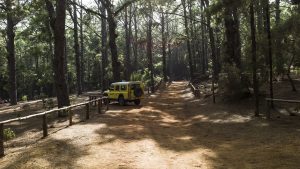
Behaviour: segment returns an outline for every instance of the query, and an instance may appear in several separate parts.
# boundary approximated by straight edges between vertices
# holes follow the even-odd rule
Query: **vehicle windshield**
[[[111,85],[109,88],[109,90],[114,90],[114,85]]]

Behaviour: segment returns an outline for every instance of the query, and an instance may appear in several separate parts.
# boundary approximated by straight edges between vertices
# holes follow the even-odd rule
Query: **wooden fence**
[[[294,104],[298,104],[298,105],[300,104],[300,100],[294,100],[278,99],[266,98],[267,106],[267,110],[266,115],[267,119],[270,119],[271,117],[271,113],[272,101],[274,104],[274,102],[289,103]]]
[[[10,123],[18,121],[20,121],[36,117],[42,117],[43,139],[44,138],[48,136],[47,116],[49,114],[55,113],[63,111],[64,112],[68,112],[69,124],[69,126],[73,125],[72,119],[73,115],[72,109],[78,107],[86,106],[86,119],[87,121],[90,117],[90,107],[91,103],[96,104],[98,105],[97,110],[98,108],[98,113],[101,114],[101,108],[103,107],[103,103],[107,103],[106,106],[106,110],[108,110],[108,102],[106,101],[107,97],[103,97],[97,99],[82,103],[61,108],[51,110],[41,113],[31,115],[23,117],[16,118],[3,121],[0,121],[0,157],[3,157],[4,155],[4,125]]]

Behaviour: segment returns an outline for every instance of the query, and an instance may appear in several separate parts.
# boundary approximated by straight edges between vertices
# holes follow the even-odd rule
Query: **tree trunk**
[[[238,99],[244,96],[247,91],[247,85],[244,80],[244,75],[242,74],[241,55],[241,47],[240,32],[239,27],[240,29],[240,24],[237,4],[232,4],[235,2],[232,0],[228,0],[224,12],[225,35],[225,43],[224,66],[224,70],[228,75],[227,77],[228,83],[226,83],[227,89],[225,92],[229,99]]]
[[[116,42],[117,35],[116,32],[117,25],[114,17],[112,11],[108,10],[108,17],[109,33],[109,44],[111,52],[112,60],[113,78],[114,82],[117,82],[121,80],[120,73],[120,63],[118,59],[118,54]]]
[[[281,42],[282,38],[282,33],[277,31],[275,41],[275,47],[276,45],[275,52],[276,64],[276,68],[278,75],[283,75],[284,73],[284,60],[282,54],[281,46],[282,46]],[[276,27],[278,27],[279,26],[281,17],[280,18],[281,13],[280,6],[280,0],[276,0],[275,2],[276,14],[275,19]]]
[[[56,87],[57,99],[59,108],[70,105],[69,95],[68,90],[67,83],[65,77],[64,65],[66,57],[65,54],[65,28],[66,6],[66,0],[57,0],[56,3],[56,11],[55,13],[54,8],[51,1],[47,0],[45,0],[51,22],[51,27],[53,31],[54,35],[54,59],[53,63],[54,69],[54,79]]]
[[[135,8],[134,19],[133,17],[134,21],[134,45],[133,49],[134,57],[134,67],[133,65],[134,71],[138,70],[138,34],[137,19],[137,9],[138,9],[136,5]]]
[[[14,27],[15,27],[13,18],[12,13],[12,7],[11,0],[6,0],[5,2],[7,10],[6,18],[7,20],[7,25],[6,29],[7,41],[6,47],[7,53],[8,66],[9,82],[9,90],[10,104],[12,105],[16,105],[17,103],[17,91],[16,72],[16,68],[15,49],[15,36]]]
[[[166,72],[167,70],[167,77],[168,75],[170,79],[171,77],[170,73],[171,69],[171,43],[170,34],[169,25],[168,14],[166,14],[166,39],[168,48],[167,52],[168,50],[167,54],[168,54],[167,64],[166,68],[167,68]]]
[[[113,5],[110,0],[104,0],[106,1],[101,1],[102,4],[105,8],[107,12],[107,18],[109,33],[109,44],[111,52],[111,58],[112,56],[111,62],[112,60],[113,81],[116,82],[117,82],[121,80],[120,73],[121,69],[120,68],[121,65],[118,58],[118,52],[116,42],[117,36],[118,36],[116,32],[117,27],[117,23],[115,19],[115,14],[113,10]]]
[[[256,27],[255,23],[254,8],[254,0],[251,0],[250,9],[250,18],[251,32],[252,50],[252,61],[253,85],[254,92],[255,104],[255,116],[259,116],[259,90],[257,76],[257,67],[256,56],[257,58],[256,51]]]
[[[216,74],[218,73],[217,68],[216,50],[215,43],[214,32],[212,27],[211,26],[211,17],[210,13],[207,13],[207,23],[209,31],[210,44],[211,48],[212,65],[213,69],[212,78],[212,83],[213,99],[213,103],[217,102],[215,100],[215,90],[214,85],[216,81],[218,75]],[[209,1],[207,0],[205,0],[207,7],[209,6]]]
[[[81,68],[81,88],[83,92],[85,89],[85,85],[84,81],[85,77],[84,79],[85,74],[84,71],[85,73],[84,58],[84,42],[83,27],[83,10],[81,7],[80,12],[80,22],[81,20],[79,27],[80,25],[80,58],[81,64],[80,62]],[[81,6],[82,4],[82,0],[81,1]]]
[[[149,6],[150,10],[148,16],[149,14],[148,18],[148,22],[147,35],[147,52],[148,64],[148,68],[150,72],[151,84],[150,83],[151,92],[154,93],[154,71],[153,73],[154,69],[153,67],[152,44],[152,23],[153,25],[152,16],[153,16],[151,2],[149,2]]]
[[[192,19],[189,19],[190,23],[189,22],[190,26],[189,27],[190,31],[190,35],[189,38],[190,36],[191,56],[193,65],[193,69],[195,72],[197,63],[195,57],[196,56],[195,49],[195,38],[194,27],[194,23],[192,18],[194,18],[192,10],[192,5],[193,5],[191,0],[188,0],[187,3],[188,3],[189,17],[190,18]]]
[[[125,10],[125,19],[124,23],[125,31],[125,43],[126,41],[125,48],[125,64],[124,69],[125,67],[124,72],[125,80],[130,80],[131,72],[131,67],[130,54],[131,56],[130,47],[131,45],[130,44],[131,40],[130,42],[131,33],[130,35],[130,30],[129,30],[131,26],[129,22],[128,21],[128,7],[126,7]]]
[[[105,18],[101,18],[101,43],[102,47],[101,49],[102,55],[101,60],[102,58],[102,91],[106,90],[108,86],[108,78],[107,74],[108,60],[107,40],[107,22]],[[103,16],[106,16],[106,10],[104,6],[102,4],[100,10],[100,11]]]
[[[75,53],[76,69],[77,86],[77,94],[80,95],[82,94],[81,73],[81,66],[79,46],[78,33],[78,24],[77,11],[75,3],[73,5],[74,12],[73,15],[74,31],[74,49]]]
[[[219,33],[220,31],[218,27],[216,30],[216,56],[217,60],[216,58],[217,64],[216,62],[217,66],[217,74],[219,74],[222,68],[221,67],[220,59],[221,57],[221,46],[220,37],[221,35]],[[216,80],[218,80],[217,78]]]
[[[263,17],[264,19],[263,14],[263,6],[262,8],[263,4],[262,6],[263,3],[261,2],[266,0],[257,0],[256,3],[257,13],[256,11],[257,15],[257,26],[258,34],[260,34],[260,36],[263,32]]]
[[[205,50],[206,50],[205,47],[206,40],[205,33],[205,25],[203,24],[201,24],[201,64],[202,62],[201,66],[201,70],[203,74],[206,74],[207,67],[206,62],[207,58]],[[204,13],[203,15],[204,11],[204,2],[201,2],[201,22],[203,23],[205,22]]]
[[[67,39],[65,38],[64,44],[65,48],[63,49],[65,49],[65,53],[64,66],[64,73],[67,85],[68,83],[69,84],[70,81],[68,73],[68,56],[67,43]],[[70,92],[69,89],[68,85],[67,86],[69,92]]]
[[[167,75],[166,60],[166,40],[165,25],[165,15],[162,10],[161,22],[162,32],[161,31],[162,35],[162,54],[163,70],[163,76],[164,82],[167,82]]]
[[[131,76],[131,75],[133,71],[131,57],[132,59],[132,55],[131,51],[133,47],[132,48],[133,43],[132,38],[133,40],[132,29],[132,19],[133,15],[132,17],[133,14],[132,9],[132,5],[130,5],[129,8],[129,23],[128,32],[129,36],[128,40],[129,46],[128,44],[129,48],[128,50],[129,52],[129,66],[130,64],[129,73],[129,81]]]
[[[241,70],[241,47],[239,29],[239,18],[237,12],[237,8],[233,6],[226,6],[225,8],[225,12],[224,17],[225,23],[226,47],[226,54],[225,61],[231,65],[236,65],[234,66],[240,70]]]
[[[167,64],[168,62],[167,67],[167,74],[169,77],[169,81],[173,80],[171,78],[171,57],[172,53],[171,48],[171,44],[169,41],[168,46],[168,60]]]
[[[48,19],[45,26],[47,27],[48,42],[49,48],[49,56],[47,58],[47,63],[51,63],[49,64],[52,65],[53,65],[54,54],[53,51],[54,53],[53,46],[53,36],[51,30],[51,21],[49,20]],[[56,92],[55,89],[55,84],[53,83],[49,84],[48,85],[48,89],[46,89],[47,93],[48,96],[50,97],[54,97]],[[54,67],[52,66],[52,70],[54,73]]]
[[[268,50],[269,72],[269,90],[270,98],[273,99],[273,66],[272,49],[272,41],[271,36],[270,19],[270,13],[269,0],[267,0],[266,7],[265,6],[266,22],[266,28],[268,40]],[[271,107],[273,108],[274,106],[273,101],[271,101]]]
[[[293,80],[290,75],[291,69],[291,67],[294,61],[295,57],[295,53],[293,53],[293,55],[289,65],[288,66],[287,76],[291,85],[292,89],[292,91],[296,92],[297,90]]]
[[[183,6],[184,16],[185,31],[187,38],[187,44],[188,56],[189,64],[190,74],[190,78],[193,79],[194,71],[193,69],[192,54],[190,41],[190,37],[189,28],[187,15],[186,6],[186,2],[185,0],[181,0],[182,6]]]

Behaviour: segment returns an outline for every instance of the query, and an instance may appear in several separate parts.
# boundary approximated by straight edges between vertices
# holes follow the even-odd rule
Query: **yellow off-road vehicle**
[[[127,102],[134,102],[136,106],[137,105],[140,105],[141,101],[142,98],[143,100],[144,94],[144,86],[142,82],[137,81],[135,82],[120,82],[112,83],[108,90],[104,92],[104,96],[107,96],[109,101],[118,101],[121,106],[126,105]]]

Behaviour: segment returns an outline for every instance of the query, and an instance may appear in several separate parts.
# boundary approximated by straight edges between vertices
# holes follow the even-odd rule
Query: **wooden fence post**
[[[4,155],[4,125],[2,124],[0,124],[0,157],[3,157]]]
[[[94,103],[94,107],[98,106],[97,105],[97,99],[96,101],[97,97],[93,98],[95,99]]]
[[[99,99],[98,102],[98,113],[101,114],[102,100],[103,99]]]
[[[48,129],[47,124],[47,117],[46,116],[48,115],[44,114],[43,117],[43,125],[42,123],[43,127],[43,136],[44,138],[47,137],[48,134],[47,127]]]
[[[90,103],[87,103],[86,106],[86,119],[87,121],[90,117],[89,118],[90,114],[89,116],[90,112]]]
[[[270,116],[270,101],[268,100],[266,100],[267,104],[267,110],[266,115],[267,119],[268,119],[272,118]]]
[[[69,109],[69,126],[72,126],[73,124],[72,119],[73,113],[71,109]]]
[[[107,103],[106,106],[106,111],[110,110],[109,109],[109,99],[107,98],[105,98]]]

